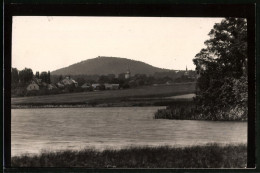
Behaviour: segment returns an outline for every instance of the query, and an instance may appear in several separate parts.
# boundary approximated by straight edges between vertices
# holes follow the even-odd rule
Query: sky
[[[195,68],[192,60],[201,49],[205,47],[204,42],[211,37],[207,35],[213,27],[215,23],[219,23],[224,18],[187,18],[165,17],[63,17],[41,16],[14,16],[12,28],[12,67],[21,70],[25,68],[31,68],[33,72],[40,71],[51,71],[68,66],[81,61],[94,58],[100,56],[107,56],[127,58],[144,62],[156,67],[177,70],[185,70],[187,65],[188,70],[194,70]]]

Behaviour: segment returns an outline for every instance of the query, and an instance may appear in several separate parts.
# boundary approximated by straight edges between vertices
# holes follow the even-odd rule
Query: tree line
[[[184,71],[181,71],[177,73],[175,72],[158,72],[153,75],[139,74],[132,75],[129,79],[125,79],[125,74],[123,73],[116,76],[115,74],[101,75],[70,75],[73,79],[77,81],[79,86],[81,86],[86,83],[92,84],[95,83],[103,84],[107,83],[112,84],[118,84],[123,88],[127,88],[156,84],[165,84],[168,82],[172,83],[191,82],[195,82],[195,71],[189,71],[190,76],[184,76]],[[59,75],[53,75],[52,74],[51,79],[54,83],[56,83],[65,76]],[[193,78],[189,77],[192,76]]]
[[[20,86],[24,86],[30,83],[34,76],[32,69],[28,68],[26,68],[20,71],[16,68],[12,68],[11,71],[11,83],[12,87],[17,87],[18,84],[20,84]],[[51,83],[51,78],[50,71],[46,72],[45,71],[40,73],[38,72],[36,72],[35,77],[42,80],[42,82],[49,83],[47,84]]]

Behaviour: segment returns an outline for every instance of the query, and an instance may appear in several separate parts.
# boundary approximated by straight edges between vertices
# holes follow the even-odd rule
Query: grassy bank
[[[247,149],[246,145],[230,145],[222,146],[215,144],[209,144],[205,146],[196,146],[181,148],[175,148],[166,146],[156,147],[135,147],[118,150],[108,150],[100,151],[89,149],[78,151],[69,151],[71,150],[56,152],[46,152],[36,156],[28,156],[12,157],[11,164],[12,162],[12,167],[78,167],[101,168],[243,168],[246,166],[247,158]]]

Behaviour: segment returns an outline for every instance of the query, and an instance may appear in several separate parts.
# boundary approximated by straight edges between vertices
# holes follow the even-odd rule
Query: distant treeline
[[[30,83],[34,76],[39,79],[43,80],[41,81],[47,83],[51,83],[51,76],[50,71],[46,72],[46,71],[40,73],[38,72],[34,75],[32,69],[28,68],[24,68],[24,69],[20,71],[16,68],[12,68],[11,71],[11,87],[14,88],[18,85],[22,86],[27,84]]]
[[[122,85],[129,85],[129,81],[131,86],[139,86],[155,84],[164,84],[168,82],[176,83],[189,82],[194,82],[196,77],[196,72],[191,70],[188,71],[188,76],[185,76],[185,71],[181,71],[175,72],[176,71],[162,72],[157,72],[152,75],[140,74],[136,74],[132,76],[127,80],[125,79],[125,75],[124,73],[116,75],[115,74],[101,75],[68,75],[70,76],[78,82],[79,86],[83,85],[85,83],[117,83]],[[64,75],[51,75],[51,80],[53,83],[57,83],[60,79],[64,77]]]

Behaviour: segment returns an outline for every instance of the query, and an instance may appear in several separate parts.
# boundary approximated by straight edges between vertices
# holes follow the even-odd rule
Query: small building
[[[86,83],[82,85],[81,88],[83,89],[87,89],[91,88],[91,85],[88,83]]]
[[[108,90],[115,90],[119,89],[119,84],[107,84],[106,82],[105,87],[105,89]]]
[[[63,89],[64,87],[64,85],[59,82],[55,84],[57,85],[56,86],[59,88]]]
[[[119,89],[119,84],[112,84],[112,89],[115,90]]]
[[[69,85],[73,84],[72,83],[71,79],[69,78],[71,77],[68,77],[64,78],[61,82],[64,86]]]
[[[36,83],[36,84],[40,86],[42,82],[42,79],[36,78],[38,77],[33,77],[32,81]]]
[[[39,86],[40,85],[36,84],[33,80],[32,83],[27,86],[27,91],[38,91],[39,90]]]
[[[73,86],[78,87],[78,83],[76,81],[69,77],[67,77],[60,82],[65,86],[70,85],[75,85]]]
[[[53,84],[48,84],[47,87],[48,91],[49,90],[57,89],[57,87]]]
[[[92,84],[93,89],[95,90],[99,90],[101,87],[101,85],[99,84]]]
[[[78,82],[77,82],[74,80],[72,80],[72,84],[73,83],[75,87],[78,87]]]
[[[112,90],[112,84],[106,84],[108,83],[104,84],[105,85],[105,89],[108,90]]]

